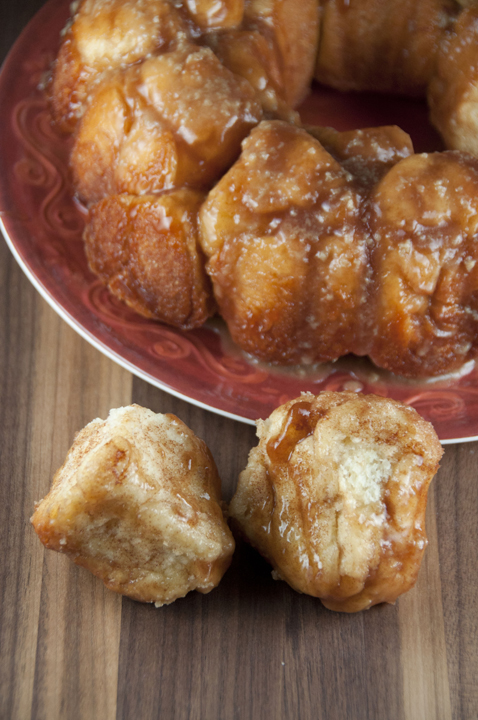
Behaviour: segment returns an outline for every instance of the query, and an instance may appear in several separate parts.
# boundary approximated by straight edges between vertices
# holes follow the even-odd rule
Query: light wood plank
[[[427,506],[426,527],[429,542],[416,586],[408,593],[402,596],[398,601],[400,626],[400,649],[403,677],[403,695],[406,720],[451,720],[452,716],[450,699],[441,585],[436,516],[436,479],[430,489]]]
[[[121,598],[105,589],[101,583],[87,572],[76,567],[64,557],[45,550],[41,580],[36,582],[36,593],[41,595],[38,616],[38,657],[36,662],[34,716],[40,718],[92,718],[96,716],[110,720],[116,717],[117,674],[121,616]],[[30,482],[39,500],[48,490],[54,473],[62,463],[77,431],[97,416],[106,417],[111,408],[131,403],[131,375],[104,357],[84,341],[42,303],[35,354],[31,442],[33,457]]]

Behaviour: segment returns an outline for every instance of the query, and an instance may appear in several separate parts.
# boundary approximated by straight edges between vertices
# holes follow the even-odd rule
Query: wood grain
[[[44,495],[77,430],[94,417],[105,417],[110,408],[136,401],[158,412],[174,412],[207,442],[216,460],[223,483],[225,497],[229,499],[255,439],[254,429],[196,408],[139,381],[92,349],[57,317],[25,279],[3,242],[0,247],[0,435],[0,720],[46,719],[51,720],[132,720],[276,720],[280,719],[323,720],[471,720],[478,717],[478,444],[447,446],[439,473],[433,482],[427,514],[429,546],[416,588],[392,606],[379,607],[358,615],[342,615],[325,610],[317,600],[295,593],[283,583],[273,582],[268,565],[249,547],[239,541],[233,563],[220,586],[209,595],[194,593],[160,610],[124,599],[105,590],[94,578],[55,553],[44,551],[28,522],[36,500]],[[3,55],[40,4],[39,0],[23,0],[14,4],[2,2],[0,34]]]

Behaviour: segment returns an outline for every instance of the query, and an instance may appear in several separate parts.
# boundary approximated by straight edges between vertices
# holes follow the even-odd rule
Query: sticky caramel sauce
[[[314,408],[311,402],[307,401],[300,401],[292,406],[287,415],[280,433],[269,441],[267,445],[267,452],[272,464],[276,463],[282,465],[288,463],[296,445],[308,437],[312,435],[319,419],[324,415],[324,411],[320,411]]]

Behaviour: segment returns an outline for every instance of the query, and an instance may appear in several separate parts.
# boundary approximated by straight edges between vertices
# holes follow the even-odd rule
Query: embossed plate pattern
[[[235,349],[220,321],[215,321],[198,330],[185,333],[142,318],[114,299],[88,270],[81,237],[84,220],[81,208],[75,204],[68,174],[69,139],[58,136],[52,127],[45,98],[40,86],[57,50],[60,31],[69,15],[69,3],[62,0],[50,0],[24,30],[4,64],[0,77],[0,225],[11,249],[26,274],[50,305],[79,333],[100,350],[138,376],[169,392],[215,412],[249,423],[260,417],[267,417],[275,406],[307,390],[349,389],[386,395],[413,405],[424,417],[432,421],[443,443],[476,439],[478,435],[478,370],[458,378],[431,383],[404,382],[374,368],[367,361],[350,358],[323,367],[284,373],[251,363]],[[328,90],[316,88],[301,110],[305,122],[334,126],[339,129],[396,123],[411,133],[418,151],[439,149],[439,139],[427,123],[425,106],[418,102],[362,95],[341,95]]]

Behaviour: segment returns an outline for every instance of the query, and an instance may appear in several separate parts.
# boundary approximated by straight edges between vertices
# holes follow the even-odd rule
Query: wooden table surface
[[[47,493],[53,473],[62,462],[76,431],[96,416],[105,417],[111,408],[135,402],[159,412],[174,412],[207,442],[216,460],[228,500],[255,439],[253,428],[194,407],[145,384],[111,362],[72,331],[43,301],[20,270],[3,241],[0,245],[0,389],[0,536],[0,720],[54,719],[217,720],[309,720],[418,720],[478,717],[478,443],[449,445],[431,489],[427,515],[429,545],[416,587],[393,606],[381,606],[354,616],[326,611],[318,600],[295,593],[283,583],[272,581],[268,565],[251,549],[241,544],[221,585],[209,595],[194,593],[160,610],[108,592],[98,580],[57,553],[44,550],[29,522],[34,502]],[[20,31],[41,4],[41,0],[2,0],[0,15],[0,50],[2,59]]]

